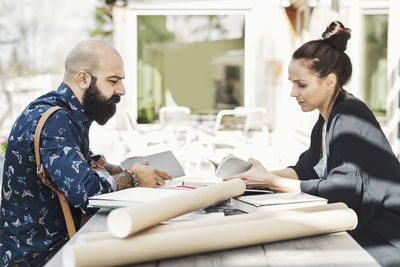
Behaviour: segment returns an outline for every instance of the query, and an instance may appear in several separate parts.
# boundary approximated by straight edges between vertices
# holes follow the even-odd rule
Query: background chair
[[[265,132],[269,132],[269,130],[266,121],[266,116],[267,114],[265,109],[256,107],[257,108],[244,108],[242,112],[244,112],[247,114],[245,124],[243,129],[243,133],[245,136],[249,136],[252,132],[259,132],[263,131]]]
[[[248,115],[240,110],[228,109],[230,110],[220,110],[217,114],[214,132],[215,132],[215,134],[219,131],[233,131],[238,130],[242,131],[244,128],[247,116]]]
[[[186,125],[191,123],[191,111],[188,107],[182,106],[163,106],[159,111],[159,119],[161,126],[165,126],[169,124],[182,125]]]
[[[159,119],[161,127],[162,127],[165,140],[165,142],[172,142],[179,146],[185,145],[189,144],[193,136],[192,132],[192,128],[193,124],[191,117],[191,111],[189,107],[183,106],[163,106],[159,111]]]

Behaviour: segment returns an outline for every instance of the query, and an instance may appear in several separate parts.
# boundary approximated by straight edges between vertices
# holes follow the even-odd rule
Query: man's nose
[[[118,88],[117,88],[115,93],[121,96],[125,95],[125,88],[122,82],[122,80],[119,84]]]

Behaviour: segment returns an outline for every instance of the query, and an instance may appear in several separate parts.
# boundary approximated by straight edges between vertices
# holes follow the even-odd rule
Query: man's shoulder
[[[22,120],[31,120],[35,122],[37,122],[33,124],[36,125],[37,123],[41,118],[45,113],[45,112],[54,107],[58,106],[62,108],[62,109],[55,111],[48,120],[52,117],[57,116],[57,118],[64,119],[70,119],[71,115],[70,114],[71,112],[64,106],[60,106],[55,103],[44,103],[38,102],[36,103],[32,103],[32,105],[28,106],[22,113],[19,119]]]
[[[54,106],[60,106],[65,108],[69,108],[67,103],[62,97],[59,92],[54,90],[42,95],[34,100],[23,110],[22,115],[34,117],[33,116],[39,117],[48,109]]]

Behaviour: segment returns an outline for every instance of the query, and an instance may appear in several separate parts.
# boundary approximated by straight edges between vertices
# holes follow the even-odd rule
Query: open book
[[[246,171],[250,169],[251,165],[251,164],[246,161],[239,158],[231,154],[229,154],[219,164],[213,161],[209,160],[216,168],[215,172],[215,176],[219,177],[220,178],[226,178]]]
[[[214,165],[216,169],[215,172],[215,176],[219,177],[220,178],[225,178],[238,174],[245,172],[250,169],[251,165],[251,164],[244,160],[239,158],[235,155],[229,154],[220,162],[222,163],[217,163],[209,159],[210,162]],[[273,191],[261,189],[246,189],[245,195],[254,194],[273,193]]]
[[[250,195],[245,196],[241,196],[231,199],[231,204],[236,208],[245,212],[250,213],[267,211],[280,210],[300,208],[304,207],[313,206],[323,205],[327,204],[327,199],[320,197],[315,196],[305,193],[276,193],[272,194]]]
[[[148,165],[156,169],[166,172],[174,178],[184,176],[185,173],[181,165],[177,159],[171,151],[166,151],[157,153],[142,157],[136,157],[125,160],[120,165],[123,170],[125,170],[133,166],[135,162],[140,162],[146,160],[148,161]]]

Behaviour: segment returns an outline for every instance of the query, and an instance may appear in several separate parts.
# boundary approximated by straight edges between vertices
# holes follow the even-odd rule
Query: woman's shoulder
[[[353,95],[343,90],[338,97],[332,110],[331,114],[331,118],[339,117],[352,118],[359,120],[364,120],[369,122],[375,125],[379,125],[379,124],[374,115],[372,111],[368,108],[366,104],[359,99]]]

